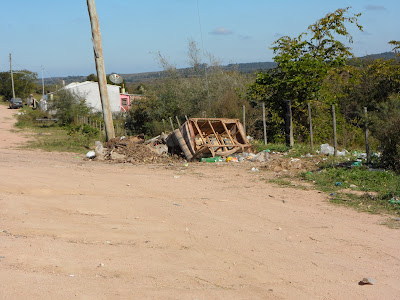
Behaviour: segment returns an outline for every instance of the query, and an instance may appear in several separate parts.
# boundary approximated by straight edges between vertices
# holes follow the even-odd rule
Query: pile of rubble
[[[168,148],[165,142],[165,136],[163,135],[146,141],[143,136],[119,137],[110,140],[104,145],[98,141],[95,144],[95,150],[88,152],[86,156],[91,159],[111,161],[126,163],[145,163],[149,164],[158,163],[167,163],[175,161],[178,158],[171,156],[168,152]]]

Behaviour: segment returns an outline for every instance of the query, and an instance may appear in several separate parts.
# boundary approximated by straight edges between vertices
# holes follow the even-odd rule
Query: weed
[[[253,147],[255,148],[256,152],[260,152],[267,149],[271,151],[272,152],[286,152],[290,150],[290,147],[289,147],[284,144],[268,144],[266,145],[262,142],[258,140],[256,140],[252,142]]]
[[[400,204],[392,204],[388,202],[391,198],[400,196],[400,176],[392,172],[383,170],[372,170],[362,166],[350,168],[334,167],[325,165],[325,167],[316,172],[301,173],[301,177],[306,180],[312,181],[319,190],[331,193],[331,202],[353,207],[359,210],[374,213],[379,213],[386,212],[394,214],[400,212]]]
[[[28,128],[34,135],[35,140],[28,143],[28,148],[41,149],[45,151],[51,151],[72,152],[85,153],[94,143],[94,141],[99,139],[99,131],[87,124],[79,125],[71,125],[64,127],[56,123],[40,123],[35,120],[48,118],[48,114],[42,111],[24,107],[18,117],[16,127],[21,129]]]

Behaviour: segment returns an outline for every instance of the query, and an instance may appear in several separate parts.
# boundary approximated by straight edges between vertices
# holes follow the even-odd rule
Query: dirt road
[[[20,133],[10,131],[14,121],[11,110],[0,105],[0,299],[309,299],[400,299],[400,231],[380,225],[384,217],[365,214],[329,204],[324,194],[313,191],[277,187],[264,181],[270,175],[263,171],[251,172],[250,167],[240,164],[225,165],[205,164],[176,165],[172,166],[113,164],[86,161],[70,153],[51,153],[23,150],[16,148],[28,139]],[[357,285],[364,276],[376,279],[375,285]]]

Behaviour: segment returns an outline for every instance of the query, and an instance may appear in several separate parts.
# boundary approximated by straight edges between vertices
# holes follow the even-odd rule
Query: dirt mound
[[[315,156],[311,157],[293,158],[287,156],[283,154],[271,154],[268,161],[262,168],[267,170],[272,171],[278,176],[284,175],[285,176],[295,176],[300,173],[308,171],[313,171],[318,169],[317,162],[321,161],[321,157]]]
[[[175,162],[181,158],[169,155],[167,146],[162,143],[162,141],[153,141],[149,143],[145,141],[144,137],[140,136],[132,136],[130,137],[122,138],[118,137],[110,140],[105,144],[106,150],[105,159],[108,160],[120,162],[135,163],[144,163],[148,164],[159,163],[166,163]]]

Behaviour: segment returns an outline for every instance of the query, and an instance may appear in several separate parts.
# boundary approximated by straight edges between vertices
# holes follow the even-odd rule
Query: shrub
[[[388,101],[379,105],[379,110],[373,113],[371,121],[372,125],[371,130],[375,137],[380,141],[382,149],[382,156],[380,161],[383,167],[390,168],[397,172],[400,172],[400,96],[397,94],[389,97]]]

